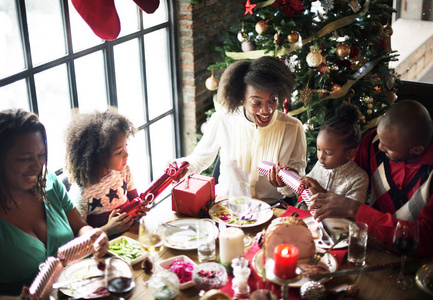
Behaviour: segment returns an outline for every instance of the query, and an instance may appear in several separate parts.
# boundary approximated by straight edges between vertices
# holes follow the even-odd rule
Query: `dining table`
[[[350,286],[352,291],[358,289],[356,296],[345,293],[334,294],[331,299],[362,299],[369,300],[373,299],[388,300],[402,299],[411,300],[433,299],[432,297],[420,289],[415,283],[413,287],[404,291],[396,289],[386,281],[389,276],[396,273],[400,269],[386,269],[377,271],[341,276],[328,281],[324,285],[327,291],[345,289]],[[369,236],[367,247],[366,266],[371,266],[400,261],[400,256],[394,252],[389,247]],[[273,208],[273,215],[268,221],[260,225],[243,228],[244,233],[253,239],[252,245],[246,246],[245,257],[250,260],[260,247],[256,243],[254,237],[268,226],[273,219],[283,216],[289,216],[296,212],[302,217],[305,213],[290,205],[287,209]],[[152,220],[151,224],[156,228],[162,223],[192,217],[179,214],[172,210],[172,203],[169,196],[152,207],[145,217]],[[154,299],[148,289],[147,283],[152,274],[147,274],[142,267],[142,263],[137,263],[132,266],[136,284],[135,290],[127,297],[131,300],[141,300]],[[184,254],[198,264],[197,250],[181,250],[165,247],[157,255],[154,263]],[[253,269],[248,281],[251,291],[265,287],[274,291],[279,295],[280,287],[268,282],[263,282],[262,278]],[[347,260],[346,256],[347,248],[331,251],[338,259],[338,270],[344,270],[354,268]],[[175,299],[200,299],[199,290],[193,286],[186,289],[180,290]],[[415,273],[418,268],[431,261],[421,259],[412,265],[406,265],[406,270],[411,271],[409,275],[415,280]],[[138,223],[121,235],[138,241]],[[288,299],[302,299],[299,287],[289,287]],[[57,299],[69,299],[60,290],[52,290],[51,297]],[[227,285],[220,290],[233,298],[233,292],[230,278]],[[218,240],[216,240],[216,255],[218,258]],[[217,197],[215,201],[223,201],[222,197]],[[102,297],[107,299],[111,297]]]

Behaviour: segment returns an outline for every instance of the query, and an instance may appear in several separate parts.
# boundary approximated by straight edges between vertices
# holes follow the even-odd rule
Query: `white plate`
[[[98,269],[98,263],[105,263],[105,259],[98,259],[88,258],[90,259],[85,259],[78,262],[65,268],[59,277],[58,282],[65,282],[69,281],[97,275],[103,275],[105,271]],[[68,287],[58,289],[64,294],[73,298],[79,298],[90,299],[108,296],[109,294],[107,290],[106,290],[104,278],[96,279],[85,284],[79,283],[72,284]],[[129,267],[125,261],[121,260],[114,260],[112,264],[121,270],[125,270],[125,274],[130,274]]]
[[[197,235],[196,231],[190,230],[179,230],[175,228],[165,227],[161,225],[156,229],[156,232],[162,232],[164,237],[164,245],[169,248],[180,250],[192,250],[197,249]],[[192,218],[184,218],[182,219],[174,220],[166,223],[180,227],[183,226],[191,226],[197,229],[197,223],[198,219]],[[215,225],[215,240],[218,236],[219,231]]]
[[[428,294],[433,296],[433,289],[431,288],[433,284],[433,263],[429,263],[431,264],[426,264],[419,268],[417,272],[416,273],[416,278],[415,276],[416,283],[422,290]],[[430,288],[427,286],[430,285]]]
[[[197,265],[195,262],[188,257],[184,255],[179,255],[159,262],[158,265],[161,269],[170,269],[171,266],[175,260],[179,260],[184,262],[188,262],[192,264],[193,268]],[[186,282],[182,283],[179,285],[180,289],[185,289],[193,286],[193,283],[192,278],[191,280]],[[192,277],[192,272],[191,274],[191,279]]]
[[[342,233],[346,233],[350,230],[348,228],[351,222],[346,219],[339,219],[327,218],[323,222],[331,232],[333,236],[337,239]],[[316,230],[317,231],[318,238],[314,239],[315,245],[320,248],[327,249],[331,247],[331,243],[322,240],[322,234],[320,230]],[[311,230],[315,230],[317,227],[316,223],[313,217],[309,217],[303,218],[303,220]],[[342,241],[333,248],[338,249],[348,247],[349,242],[348,238]]]
[[[334,256],[328,253],[322,257],[320,262],[328,267],[329,272],[336,272],[338,264]],[[279,281],[273,273],[274,265],[274,259],[270,258],[266,260],[265,272],[266,270],[266,279],[274,283],[279,283]],[[253,267],[257,274],[261,277],[263,264],[262,263],[263,250],[259,250],[254,257],[252,263]],[[289,284],[290,287],[301,287],[305,283],[310,280],[306,277],[303,276],[298,280]],[[297,273],[303,273],[298,266]],[[320,251],[320,247],[316,250]]]
[[[140,243],[137,241],[131,238],[125,236],[121,236],[117,238],[110,241],[109,244],[110,247],[114,244],[124,239],[127,243],[128,247],[133,247],[137,249],[142,254],[134,259],[131,260],[129,257],[123,255],[119,255],[109,249],[109,253],[113,255],[121,258],[133,265],[145,259],[148,255],[148,253],[141,249]]]
[[[224,222],[228,226],[232,226],[244,228],[257,226],[263,224],[272,218],[273,212],[269,204],[265,202],[260,200],[252,199],[251,206],[251,211],[254,211],[255,208],[260,205],[260,209],[270,208],[268,209],[257,212],[256,220],[254,222],[240,225],[237,222],[233,223],[229,223],[233,215],[228,207],[228,200],[219,201],[213,205],[209,210],[209,214],[211,218],[217,222]]]

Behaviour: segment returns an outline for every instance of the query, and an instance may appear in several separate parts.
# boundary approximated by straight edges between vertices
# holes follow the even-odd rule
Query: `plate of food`
[[[124,236],[122,236],[117,238],[110,241],[109,244],[109,251],[112,255],[120,257],[128,262],[133,265],[145,259],[149,254],[142,249],[139,242],[131,238]]]
[[[173,272],[178,276],[179,280],[179,289],[185,289],[193,286],[192,277],[193,269],[197,264],[192,260],[188,257],[184,255],[180,255],[178,256],[172,257],[168,259],[158,262],[159,267],[162,269],[167,269]]]
[[[170,221],[165,224],[161,224],[156,230],[157,234],[158,234],[164,237],[164,246],[174,249],[181,250],[192,250],[197,249],[197,219],[193,218],[184,218],[181,219]],[[217,227],[215,225],[215,239],[217,238],[219,232]]]
[[[335,238],[336,240],[343,234],[348,234],[349,228],[351,221],[344,219],[340,219],[328,218],[323,221],[323,223],[329,230]],[[311,215],[307,217],[302,219],[307,225],[313,236],[316,246],[325,249],[329,249],[332,245],[330,242],[323,240],[323,235],[320,229],[318,228],[317,223]],[[349,242],[348,238],[343,240],[339,244],[334,247],[334,249],[339,249],[343,248],[348,247]]]
[[[429,263],[431,264],[426,264],[417,270],[415,278],[417,284],[419,288],[428,294],[432,296],[433,296],[433,263]]]
[[[260,225],[265,223],[272,218],[273,212],[270,205],[262,200],[251,199],[251,206],[249,210],[248,218],[239,220],[235,214],[229,209],[228,200],[223,200],[216,203],[209,209],[209,214],[211,218],[217,222],[224,222],[227,226],[246,227],[252,227]]]
[[[305,283],[309,281],[308,277],[309,275],[326,273],[333,272],[337,271],[338,264],[334,256],[329,253],[325,254],[317,265],[309,265],[307,259],[306,262],[298,261],[297,272],[301,275],[299,280],[293,282],[288,285],[291,287],[301,287]],[[265,268],[263,268],[263,250],[259,250],[253,258],[252,265],[257,274],[262,277],[264,272],[266,272],[266,279],[271,282],[279,284],[280,282],[279,278],[276,277],[273,272],[275,263],[273,258],[267,258],[265,264]],[[320,251],[320,247],[316,250]]]
[[[55,285],[59,286],[59,290],[64,294],[72,298],[77,298],[90,299],[104,297],[109,295],[105,285],[104,275],[105,265],[105,259],[100,259],[89,258],[80,261],[65,268]],[[117,269],[125,271],[125,274],[130,274],[130,269],[126,261],[120,260],[114,260],[113,264]]]

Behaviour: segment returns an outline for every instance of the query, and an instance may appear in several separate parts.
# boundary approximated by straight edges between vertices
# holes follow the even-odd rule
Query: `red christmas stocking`
[[[121,27],[119,18],[115,7],[114,0],[71,0],[75,8],[80,15],[90,27],[95,34],[99,37],[104,40],[113,40],[117,38],[120,32]],[[157,1],[159,6],[159,0],[142,0],[141,2],[153,2]]]
[[[149,14],[153,13],[159,6],[160,1],[158,0],[133,0],[142,10]]]

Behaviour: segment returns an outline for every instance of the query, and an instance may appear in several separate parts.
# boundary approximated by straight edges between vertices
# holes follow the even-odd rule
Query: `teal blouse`
[[[13,295],[19,295],[24,285],[29,286],[39,271],[39,265],[47,260],[48,256],[57,256],[57,249],[62,245],[73,239],[74,235],[67,218],[66,214],[74,208],[74,206],[68,196],[64,186],[57,178],[54,174],[47,174],[47,198],[49,203],[45,202],[45,206],[47,222],[47,245],[0,218],[0,294]]]

